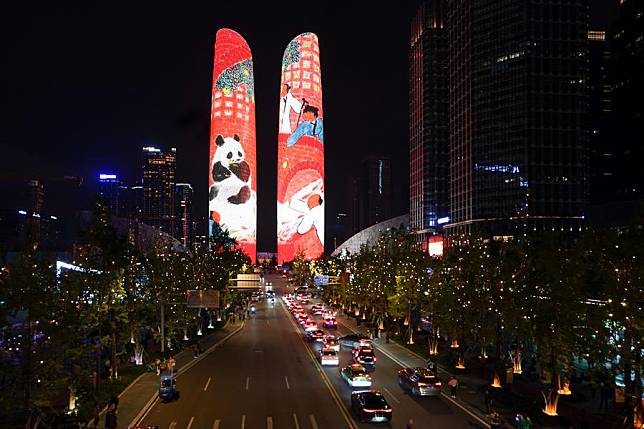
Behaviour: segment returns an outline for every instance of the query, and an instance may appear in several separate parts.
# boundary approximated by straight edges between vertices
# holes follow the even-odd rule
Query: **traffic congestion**
[[[356,420],[367,423],[389,423],[393,416],[393,409],[381,391],[375,387],[378,376],[378,355],[369,337],[360,334],[350,333],[344,336],[338,332],[338,316],[337,311],[312,298],[305,288],[301,287],[282,296],[282,302],[291,315],[295,324],[300,327],[300,333],[330,377],[338,377],[350,392],[350,408]],[[442,384],[436,373],[426,368],[403,368],[398,373],[398,382],[402,391],[413,396],[440,396]],[[328,367],[337,367],[337,372],[328,371]]]

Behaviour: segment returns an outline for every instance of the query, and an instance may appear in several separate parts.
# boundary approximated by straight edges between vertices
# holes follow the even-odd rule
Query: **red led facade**
[[[322,88],[318,38],[314,33],[304,33],[291,40],[285,51],[282,62],[279,108],[277,216],[278,263],[292,261],[297,254],[303,254],[306,259],[314,259],[320,256],[324,250],[324,129],[322,103]]]
[[[216,33],[211,109],[209,188],[209,234],[215,222],[228,231],[236,239],[240,247],[254,262],[256,253],[256,219],[257,203],[255,109],[253,65],[251,51],[244,38],[231,29],[221,29]]]

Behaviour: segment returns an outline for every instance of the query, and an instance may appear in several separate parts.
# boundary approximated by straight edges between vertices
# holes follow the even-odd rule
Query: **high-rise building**
[[[213,227],[217,224],[228,232],[254,264],[256,257],[257,197],[255,107],[253,60],[250,48],[242,36],[231,29],[224,28],[217,31],[215,42],[214,63],[211,99],[210,155],[209,182],[209,235],[214,231]]]
[[[186,183],[176,183],[176,194],[175,198],[176,206],[175,210],[177,222],[176,221],[177,230],[175,235],[177,239],[181,241],[184,246],[188,247],[192,245],[194,238],[194,232],[192,208],[193,193],[193,189],[191,185]]]
[[[447,10],[447,21],[449,52],[449,136],[450,222],[445,227],[450,237],[477,232],[494,236],[512,236],[538,230],[580,230],[588,198],[588,29],[589,13],[587,0],[501,0],[492,2],[485,0],[449,0]]]
[[[151,226],[157,227],[170,235],[174,235],[176,222],[175,207],[176,148],[171,148],[170,152],[166,153],[155,147],[143,147],[143,177],[142,181],[143,193],[143,212],[142,221]]]
[[[324,143],[324,118],[320,50],[318,39],[314,33],[306,32],[297,36],[288,43],[283,55],[281,69],[281,80],[279,104],[277,193],[277,251],[279,264],[293,260],[298,255],[302,255],[306,260],[316,259],[324,252],[325,224]]]
[[[360,187],[361,189],[360,195],[363,217],[361,221],[361,229],[363,229],[388,219],[392,216],[391,202],[392,196],[391,160],[385,157],[367,156],[362,163],[362,171]]]
[[[421,4],[411,25],[411,32],[409,56],[410,102],[410,120],[409,124],[410,148],[410,224],[419,234],[422,241],[438,227],[438,219],[449,216],[448,172],[448,122],[447,115],[448,85],[448,47],[446,23],[446,0],[427,0]]]
[[[143,186],[139,185],[135,185],[128,189],[128,198],[127,202],[128,212],[128,216],[137,219],[142,219],[143,213]]]
[[[644,50],[644,5],[642,1],[629,0],[620,2],[618,15],[610,30],[611,58],[611,76],[613,84],[612,93],[612,115],[610,137],[611,147],[616,157],[615,185],[617,190],[615,200],[635,200],[644,196],[644,171],[641,167],[641,160],[644,155],[644,146],[641,139],[644,134],[644,102]]]
[[[615,180],[617,169],[615,152],[609,126],[610,122],[612,105],[611,98],[612,87],[609,73],[611,61],[611,55],[605,31],[591,29],[588,33],[589,83],[589,121],[590,133],[589,137],[590,161],[590,202],[595,204],[614,200],[617,192]]]
[[[123,192],[127,190],[115,174],[100,173],[98,180],[98,195],[103,202],[105,203],[110,214],[114,217],[125,216],[126,214],[126,210],[127,192]]]

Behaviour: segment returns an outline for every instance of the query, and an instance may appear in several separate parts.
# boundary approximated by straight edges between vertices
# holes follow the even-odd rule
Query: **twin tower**
[[[318,38],[314,33],[303,33],[291,40],[284,51],[281,67],[281,83],[279,94],[277,201],[277,245],[279,263],[292,260],[296,254],[303,253],[306,259],[315,259],[324,251],[324,133],[321,73]],[[256,255],[257,205],[257,175],[254,78],[251,50],[242,36],[230,29],[221,29],[216,34],[211,106],[209,197],[209,234],[216,222],[238,241],[240,247],[255,263]]]

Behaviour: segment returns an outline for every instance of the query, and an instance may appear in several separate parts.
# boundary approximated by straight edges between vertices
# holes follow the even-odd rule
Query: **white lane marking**
[[[169,429],[174,429],[177,423],[178,422],[171,422],[171,425],[170,423]]]
[[[247,376],[246,381],[245,390],[249,390],[249,376]]]
[[[212,429],[219,429],[220,424],[221,420],[215,420],[213,424],[213,425]]]
[[[290,386],[287,376],[284,376],[285,381],[287,390],[290,390]]]
[[[298,421],[297,416],[296,414],[293,414],[293,418],[295,426],[295,429],[300,429]]]
[[[393,398],[395,402],[400,403],[400,402],[393,393],[389,391],[386,387],[382,386],[384,387],[382,387],[385,392]]]
[[[273,424],[272,417],[268,416],[270,417],[267,417],[267,429],[273,429]]]
[[[203,389],[203,391],[207,391],[207,389],[211,381],[211,377],[209,377],[205,386]]]
[[[319,429],[315,418],[314,415],[309,415],[309,420],[310,418],[311,425],[313,429]]]
[[[194,421],[194,416],[192,416],[190,420],[186,429],[190,429]]]
[[[244,429],[245,427],[246,416],[244,415],[242,415],[241,424],[241,429]]]

